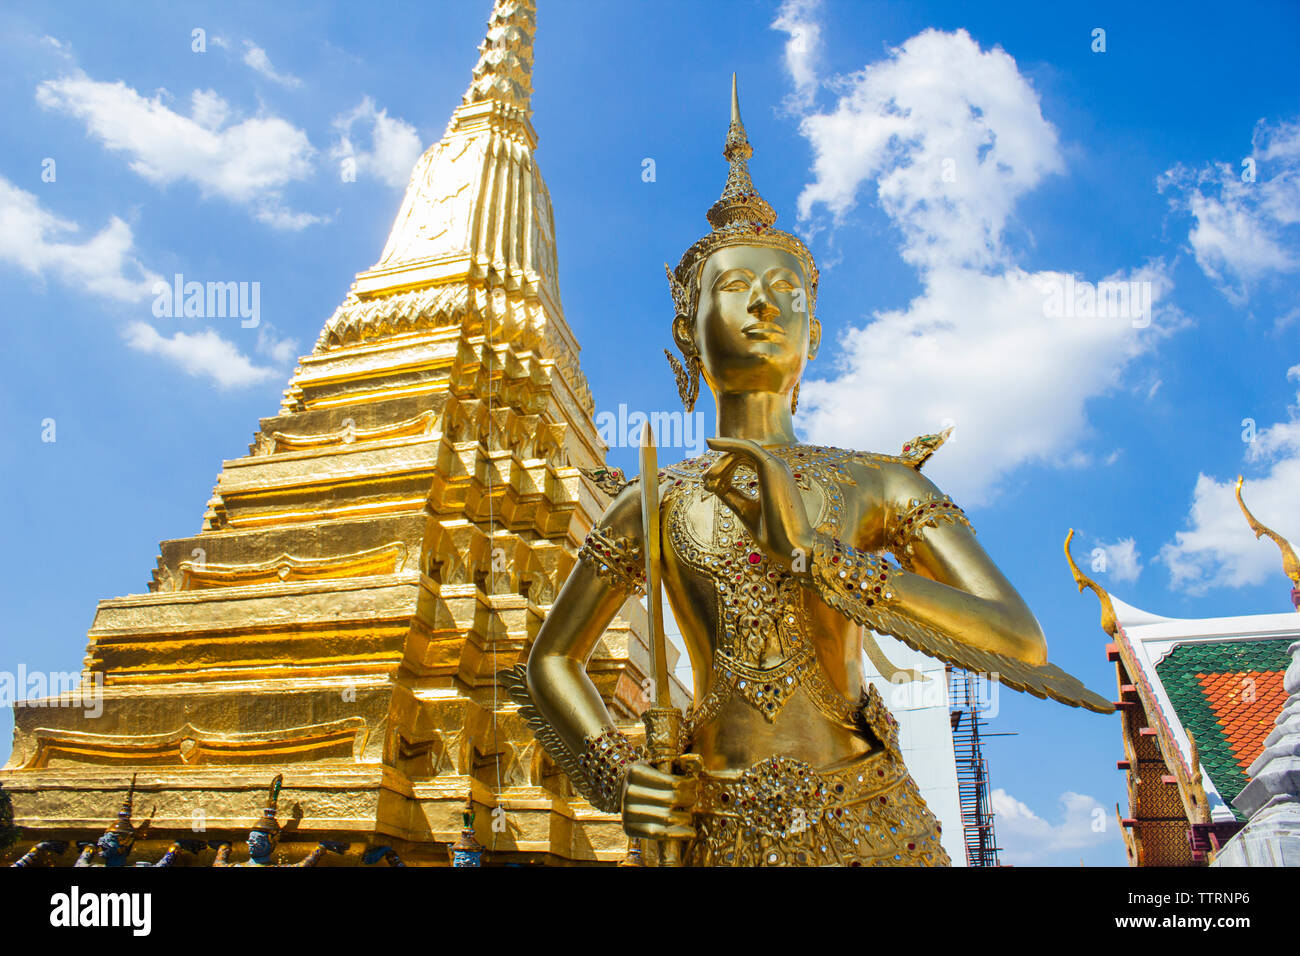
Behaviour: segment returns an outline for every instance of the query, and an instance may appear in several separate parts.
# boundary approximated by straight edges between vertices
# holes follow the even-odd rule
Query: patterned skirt
[[[702,772],[694,823],[698,835],[683,848],[686,866],[949,866],[951,861],[940,844],[940,825],[926,805],[897,751],[889,747],[871,752],[848,766],[819,772],[803,762],[779,755],[766,759],[737,776],[721,777]]]

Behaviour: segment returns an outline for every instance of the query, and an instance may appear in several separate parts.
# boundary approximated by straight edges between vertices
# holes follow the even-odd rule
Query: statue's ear
[[[672,324],[672,334],[675,343],[683,354],[688,356],[698,351],[693,334],[693,322],[685,315],[679,312],[675,317]]]
[[[815,359],[819,349],[822,335],[822,329],[820,321],[814,317],[810,317],[810,321],[808,357],[810,361]]]

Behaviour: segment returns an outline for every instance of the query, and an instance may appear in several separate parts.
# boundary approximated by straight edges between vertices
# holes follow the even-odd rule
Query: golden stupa
[[[0,781],[11,796],[24,841],[92,839],[111,823],[135,775],[135,805],[152,823],[134,858],[153,859],[175,838],[230,839],[255,821],[270,778],[283,772],[281,850],[297,858],[323,838],[350,843],[332,865],[357,861],[367,846],[391,845],[411,864],[447,864],[469,794],[477,808],[477,839],[500,862],[619,862],[628,847],[618,816],[593,809],[539,747],[497,676],[521,662],[608,495],[583,469],[600,470],[606,451],[592,420],[593,402],[561,304],[551,203],[533,155],[538,140],[530,121],[534,0],[497,0],[470,84],[443,137],[418,160],[384,251],[375,267],[361,273],[288,383],[279,414],[262,420],[247,456],[224,462],[198,534],[164,542],[148,592],[100,601],[90,632],[84,672],[103,683],[102,715],[45,701],[15,708],[14,748]],[[643,608],[632,598],[607,631],[588,668],[611,713],[635,735],[649,666]]]

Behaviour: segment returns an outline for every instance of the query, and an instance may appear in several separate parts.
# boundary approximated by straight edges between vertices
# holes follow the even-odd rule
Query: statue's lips
[[[787,333],[781,326],[774,323],[766,322],[756,322],[744,327],[741,331],[747,336],[757,338],[775,336],[783,336]]]

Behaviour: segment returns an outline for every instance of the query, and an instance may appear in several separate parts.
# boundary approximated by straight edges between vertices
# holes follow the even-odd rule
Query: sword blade
[[[662,610],[661,556],[662,550],[659,501],[657,451],[651,425],[647,422],[643,429],[640,448],[641,500],[646,568],[646,594],[650,633],[651,669],[654,682],[655,707],[671,707],[667,668],[666,639]]]

